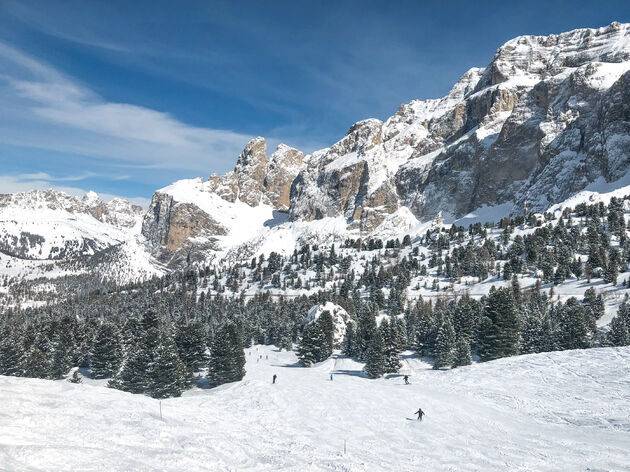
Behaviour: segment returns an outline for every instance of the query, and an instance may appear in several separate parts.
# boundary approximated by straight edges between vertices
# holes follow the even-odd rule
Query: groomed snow
[[[607,348],[523,356],[446,371],[434,371],[418,359],[404,358],[404,372],[411,374],[411,385],[405,386],[400,375],[374,381],[361,377],[360,364],[345,358],[334,358],[308,369],[295,366],[295,355],[266,347],[248,349],[247,375],[244,381],[209,390],[191,390],[181,398],[162,401],[163,421],[160,417],[159,400],[109,389],[93,384],[74,385],[67,382],[0,377],[0,469],[27,471],[122,471],[137,470],[183,471],[308,471],[331,470],[354,471],[425,471],[456,470],[461,471],[630,470],[630,369],[630,348]],[[420,406],[427,414],[423,422],[416,421],[413,414]],[[278,374],[277,385],[271,385],[272,374]],[[330,371],[335,373],[334,381],[328,381]]]

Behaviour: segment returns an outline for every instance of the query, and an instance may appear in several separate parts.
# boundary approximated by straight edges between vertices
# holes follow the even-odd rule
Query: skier
[[[272,380],[273,378],[272,383],[275,384],[277,377],[277,376],[275,373],[272,378]]]
[[[405,375],[404,377],[404,381],[406,385],[409,385],[410,383],[408,379],[408,375]]]
[[[330,373],[330,381],[333,381],[333,373]]]
[[[420,407],[419,409],[416,413],[415,411],[414,414],[418,414],[418,420],[422,421],[422,418],[425,414]]]

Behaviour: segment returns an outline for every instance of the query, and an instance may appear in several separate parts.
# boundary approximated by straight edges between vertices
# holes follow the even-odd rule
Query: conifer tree
[[[611,320],[609,333],[608,334],[608,339],[610,343],[614,346],[626,346],[630,345],[630,331],[625,320],[623,316],[617,315]]]
[[[369,342],[369,346],[365,355],[365,365],[364,369],[367,377],[373,379],[381,377],[385,372],[385,362],[383,350],[383,343],[381,334],[379,329],[376,329]]]
[[[151,397],[158,398],[179,397],[186,387],[188,373],[185,365],[181,360],[178,354],[176,345],[172,339],[168,336],[163,335],[160,340],[155,359],[151,382]]]
[[[175,341],[177,346],[179,357],[186,367],[190,376],[201,369],[207,364],[207,359],[205,338],[205,334],[202,325],[196,321],[190,323],[177,325],[175,336]]]
[[[74,370],[74,371],[71,378],[67,380],[70,382],[76,384],[82,383],[82,379],[78,373],[78,370]]]
[[[22,375],[22,353],[21,340],[14,332],[10,332],[7,328],[0,336],[0,375],[18,376]]]
[[[479,351],[480,357],[484,360],[491,360],[514,355],[518,353],[519,331],[519,321],[514,299],[511,290],[506,288],[496,289],[492,288],[485,301],[484,312],[479,334]]]
[[[456,342],[454,329],[450,319],[446,318],[438,330],[436,340],[434,362],[433,368],[438,369],[446,367],[450,367],[454,359],[455,342]]]
[[[394,319],[390,322],[386,319],[384,319],[379,327],[383,343],[383,354],[384,364],[383,368],[385,373],[397,373],[401,366],[401,363],[399,353],[399,342],[397,335],[398,335],[396,325]]]
[[[333,354],[334,332],[334,325],[332,316],[330,312],[326,310],[321,313],[316,322],[319,326],[321,333],[321,344],[319,350],[319,362],[329,358]]]
[[[320,332],[317,325],[313,323],[309,323],[304,327],[300,341],[298,345],[298,355],[299,363],[305,367],[309,367],[318,361],[319,341],[319,336]]]
[[[245,357],[241,335],[236,326],[232,323],[228,323],[217,332],[212,343],[208,374],[209,381],[215,386],[230,382],[239,381],[245,376]]]
[[[107,322],[103,322],[96,332],[96,338],[92,348],[90,363],[90,373],[93,378],[97,379],[112,378],[117,374],[122,362],[122,345],[119,332],[114,324]]]
[[[457,341],[455,345],[454,355],[452,367],[457,367],[471,365],[472,363],[472,358],[470,350],[470,346],[468,342],[464,337],[460,337]]]
[[[556,348],[561,350],[572,349],[583,349],[591,346],[591,342],[596,332],[596,327],[595,322],[589,315],[587,310],[573,296],[563,305],[559,303],[552,312],[556,322],[555,339],[555,344]]]
[[[131,349],[118,375],[108,383],[108,386],[132,393],[146,393],[150,390],[151,384],[151,377],[153,365],[153,361],[147,352],[145,345],[140,342],[131,345]]]
[[[40,348],[34,346],[29,352],[25,358],[22,365],[23,376],[34,378],[48,378],[50,375],[50,362]]]

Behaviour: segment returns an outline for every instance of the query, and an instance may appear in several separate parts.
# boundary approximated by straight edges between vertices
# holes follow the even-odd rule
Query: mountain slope
[[[98,272],[105,269],[120,282],[144,278],[161,272],[152,261],[150,255],[144,248],[144,242],[140,235],[141,220],[144,212],[142,208],[119,198],[105,203],[92,191],[81,198],[68,195],[62,192],[48,190],[27,192],[10,195],[0,195],[0,266],[3,275],[32,278],[44,275],[58,276],[91,270]]]
[[[309,369],[295,367],[295,355],[264,346],[248,349],[245,380],[210,390],[195,389],[178,398],[162,400],[162,421],[158,400],[105,388],[100,381],[87,381],[88,385],[0,376],[0,414],[3,418],[0,463],[12,470],[154,470],[314,470],[627,470],[630,466],[626,447],[630,439],[630,376],[621,366],[630,362],[630,348],[593,349],[521,356],[445,371],[435,371],[418,359],[407,357],[402,372],[410,375],[411,385],[405,386],[400,375],[374,381],[363,378],[360,363],[338,356]],[[427,414],[423,422],[417,422],[413,414],[420,406]],[[278,374],[277,384],[271,385],[272,374]],[[327,380],[333,371],[334,381]]]
[[[296,150],[281,145],[268,162],[265,140],[258,137],[247,144],[234,170],[222,177],[211,177],[197,201],[188,199],[185,207],[180,207],[176,198],[165,204],[169,188],[158,191],[148,212],[143,232],[166,262],[178,264],[191,258],[181,256],[197,249],[200,256],[209,250],[228,251],[244,241],[219,221],[227,206],[208,207],[211,193],[232,204],[239,202],[255,207],[267,205],[270,210],[287,211],[291,222],[282,226],[292,233],[303,222],[343,218],[346,232],[369,235],[385,222],[391,234],[393,222],[400,222],[406,229],[443,213],[450,222],[483,207],[502,207],[505,213],[520,214],[525,204],[530,211],[542,211],[571,197],[594,182],[614,183],[627,176],[630,158],[630,25],[615,23],[600,29],[582,29],[551,36],[521,36],[501,46],[487,67],[468,70],[443,99],[415,101],[400,107],[396,114],[384,122],[373,118],[355,123],[338,143],[304,157]],[[230,219],[239,227],[247,226],[258,239],[265,232],[266,219],[241,219],[242,211],[232,207]],[[201,223],[182,232],[175,228],[169,239],[170,221],[190,220],[189,213]],[[221,244],[207,243],[215,237]],[[190,183],[191,191],[200,184]]]

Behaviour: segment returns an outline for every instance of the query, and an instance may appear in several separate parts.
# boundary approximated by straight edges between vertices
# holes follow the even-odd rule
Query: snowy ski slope
[[[67,382],[0,377],[0,471],[154,471],[285,471],[376,471],[385,470],[530,471],[630,470],[630,348],[609,348],[520,356],[448,371],[433,371],[419,359],[405,358],[403,372],[411,374],[411,385],[405,386],[400,375],[373,381],[362,377],[360,363],[339,356],[309,369],[296,367],[294,353],[279,352],[270,346],[247,349],[247,375],[244,381],[210,390],[196,389],[177,399],[162,400],[162,421],[158,400],[105,388],[97,381],[75,386]],[[420,406],[427,414],[422,424],[412,415]],[[276,386],[270,382],[274,372],[279,376]],[[327,380],[333,371],[334,381]]]

